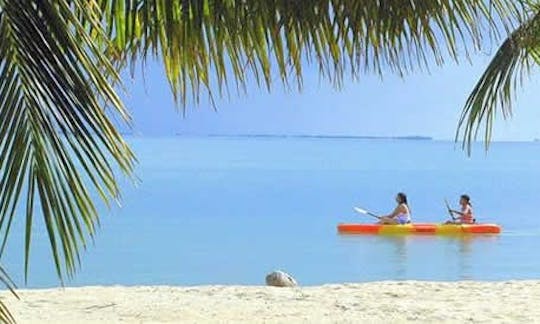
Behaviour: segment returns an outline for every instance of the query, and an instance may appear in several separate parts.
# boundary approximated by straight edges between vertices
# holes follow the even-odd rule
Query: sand
[[[279,288],[259,286],[197,286],[189,287],[149,286],[127,287],[119,286],[32,290],[18,290],[21,300],[13,299],[6,290],[0,293],[0,298],[8,304],[19,323],[47,322],[52,323],[149,323],[153,322],[212,323],[244,322],[249,323],[324,323],[328,322],[351,323],[452,322],[492,323],[496,322],[517,323],[540,323],[540,280],[530,281],[487,282],[434,282],[412,281],[375,282],[356,284],[342,284],[295,288]]]

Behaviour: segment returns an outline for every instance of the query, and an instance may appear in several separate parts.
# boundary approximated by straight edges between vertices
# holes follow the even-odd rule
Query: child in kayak
[[[460,198],[459,204],[462,206],[460,211],[449,209],[451,213],[458,215],[453,221],[448,221],[447,224],[473,224],[475,221],[473,213],[472,205],[470,201],[470,197],[464,193]]]
[[[396,207],[392,213],[388,215],[380,217],[379,224],[406,224],[411,222],[410,211],[407,201],[407,197],[404,193],[400,192],[396,195],[396,201],[398,205]]]

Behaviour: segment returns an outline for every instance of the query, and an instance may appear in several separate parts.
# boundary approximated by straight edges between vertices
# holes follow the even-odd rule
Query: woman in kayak
[[[411,222],[410,212],[409,207],[407,201],[407,197],[404,193],[400,192],[396,195],[396,201],[398,205],[391,214],[384,216],[380,217],[379,224],[406,224]]]
[[[447,224],[473,224],[475,221],[473,213],[472,205],[470,201],[470,197],[465,194],[460,196],[459,205],[460,203],[461,207],[460,211],[449,209],[449,211],[453,214],[459,215],[452,221],[448,221]]]

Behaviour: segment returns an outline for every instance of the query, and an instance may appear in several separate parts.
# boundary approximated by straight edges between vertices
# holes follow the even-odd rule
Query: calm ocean
[[[140,161],[136,171],[141,183],[135,186],[124,180],[122,206],[102,210],[101,227],[95,241],[83,254],[81,267],[74,279],[65,282],[69,286],[94,285],[133,285],[264,284],[265,274],[275,269],[282,269],[292,274],[302,285],[383,280],[496,280],[540,278],[540,143],[494,143],[487,155],[479,143],[470,159],[453,142],[414,140],[376,140],[345,138],[172,137],[168,138],[129,138]],[[404,236],[396,237],[366,236],[341,236],[336,233],[337,222],[373,222],[371,218],[353,213],[352,207],[356,205],[380,213],[390,212],[394,206],[394,196],[399,190],[408,194],[414,220],[421,222],[444,222],[447,218],[443,199],[449,199],[455,208],[460,194],[467,193],[471,196],[477,219],[482,222],[496,222],[504,227],[500,236],[459,237]],[[20,287],[50,287],[58,285],[45,231],[34,236],[28,286],[23,283],[22,227],[20,221],[13,230],[8,252],[2,261]]]

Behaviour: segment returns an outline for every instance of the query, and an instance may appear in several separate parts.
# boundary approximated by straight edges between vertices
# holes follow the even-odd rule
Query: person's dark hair
[[[470,197],[466,194],[464,194],[460,196],[460,198],[465,200],[469,206],[473,206],[472,205],[470,201]]]
[[[400,192],[397,194],[398,200],[399,198],[400,203],[404,203],[404,204],[408,205],[407,198],[406,194],[402,192]]]

